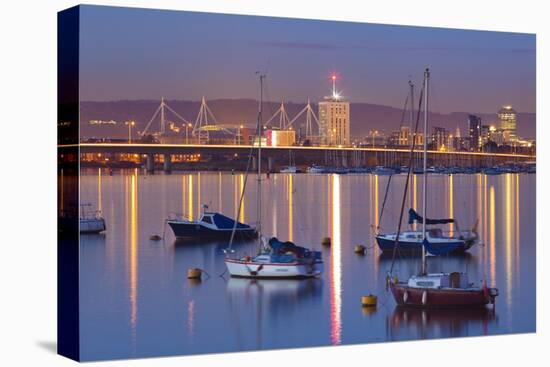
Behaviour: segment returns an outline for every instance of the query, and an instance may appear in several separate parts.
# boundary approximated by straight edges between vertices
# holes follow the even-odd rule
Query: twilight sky
[[[87,101],[102,101],[128,99],[177,99],[198,100],[204,95],[207,99],[228,98],[257,98],[258,82],[253,72],[260,70],[268,74],[266,97],[270,100],[305,101],[309,98],[316,101],[329,93],[331,72],[339,75],[338,88],[350,101],[381,104],[402,108],[407,91],[409,75],[419,86],[425,66],[431,69],[431,110],[443,113],[457,111],[494,113],[503,104],[511,104],[519,112],[535,112],[535,35],[499,32],[473,31],[342,22],[227,15],[173,11],[87,6],[81,6],[81,99]]]

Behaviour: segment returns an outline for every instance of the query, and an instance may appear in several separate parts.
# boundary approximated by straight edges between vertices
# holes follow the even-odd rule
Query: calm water
[[[429,271],[468,271],[473,282],[483,279],[500,290],[495,312],[473,311],[406,311],[396,308],[392,296],[385,291],[385,277],[392,261],[382,257],[374,244],[373,226],[395,231],[405,176],[394,176],[381,224],[378,219],[388,178],[371,175],[299,175],[276,174],[265,180],[263,195],[263,228],[265,233],[324,251],[325,271],[321,279],[302,280],[254,281],[219,277],[225,270],[222,251],[226,243],[179,243],[167,226],[165,241],[149,241],[150,234],[163,232],[164,219],[171,213],[182,213],[197,219],[202,203],[233,217],[236,210],[239,194],[245,182],[242,174],[216,173],[183,173],[144,175],[136,170],[116,172],[111,176],[97,170],[85,170],[82,178],[81,199],[96,204],[107,221],[107,233],[100,235],[82,235],[81,240],[81,356],[86,360],[237,351],[435,338],[531,332],[535,329],[535,175],[430,175],[429,217],[455,217],[462,229],[472,228],[477,219],[482,246],[476,246],[466,256],[429,258]],[[251,175],[240,219],[247,222],[256,221],[256,182]],[[402,279],[419,270],[419,259],[401,258],[396,261],[394,272]],[[373,292],[380,297],[377,310],[363,310],[360,304],[360,296]],[[186,279],[187,268],[203,268],[211,277],[199,283]],[[421,210],[421,176],[413,180],[412,204]],[[236,245],[237,253],[256,253],[253,242]],[[366,256],[358,256],[352,250],[357,243],[369,247]],[[333,238],[332,248],[322,248],[319,241],[327,235]]]

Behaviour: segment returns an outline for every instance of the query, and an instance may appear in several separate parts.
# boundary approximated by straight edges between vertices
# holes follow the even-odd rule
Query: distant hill
[[[130,120],[136,121],[136,131],[143,130],[158,107],[160,101],[150,100],[123,100],[108,102],[81,102],[81,134],[85,137],[104,137],[123,138],[127,137],[128,131],[123,122]],[[372,129],[381,130],[388,133],[399,128],[403,112],[398,108],[388,106],[365,103],[351,103],[351,134],[355,139],[364,137]],[[208,101],[208,105],[219,123],[234,125],[243,124],[252,127],[256,121],[258,102],[252,99],[219,99]],[[430,125],[444,127],[454,132],[458,125],[463,136],[467,135],[467,120],[468,112],[455,112],[447,114],[430,113]],[[194,123],[200,107],[200,101],[167,100],[166,103],[181,116]],[[520,113],[518,115],[518,132],[520,136],[528,138],[536,138],[536,113]],[[285,102],[285,107],[291,119],[304,107],[306,103]],[[264,105],[264,122],[279,108],[280,102],[269,102]],[[484,124],[489,124],[497,121],[496,114],[474,113],[473,114],[480,116]],[[117,121],[116,125],[107,124],[101,125],[93,125],[88,122],[92,120]],[[175,115],[167,111],[166,119],[172,121],[179,122]],[[300,128],[305,121],[305,115],[295,127]],[[158,117],[152,127],[158,129]],[[408,112],[405,117],[405,124],[408,124]],[[317,104],[312,104],[316,112]]]

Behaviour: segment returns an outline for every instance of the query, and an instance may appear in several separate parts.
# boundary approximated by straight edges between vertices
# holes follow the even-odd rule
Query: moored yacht
[[[229,239],[234,229],[236,238],[241,239],[253,239],[256,235],[256,228],[248,224],[241,223],[220,213],[208,211],[208,206],[204,205],[203,208],[204,209],[200,219],[195,221],[184,218],[180,215],[174,215],[166,221],[178,239],[214,239]]]
[[[442,308],[455,307],[469,307],[484,306],[488,304],[494,304],[495,299],[498,295],[498,289],[488,287],[485,281],[478,285],[469,282],[468,273],[455,272],[450,273],[429,273],[411,276],[407,282],[400,282],[395,279],[390,282],[390,289],[398,305],[408,306]]]
[[[105,219],[101,216],[101,212],[98,210],[89,209],[93,207],[91,203],[81,203],[80,205],[79,228],[79,232],[83,234],[97,234],[102,232],[106,230]]]
[[[281,279],[290,278],[304,278],[315,277],[323,273],[323,263],[321,251],[314,251],[296,245],[289,241],[283,242],[274,237],[268,241],[262,236],[261,225],[262,201],[261,140],[263,128],[262,124],[263,80],[265,76],[259,75],[260,87],[260,99],[257,126],[258,139],[257,160],[258,164],[257,171],[257,196],[258,252],[256,256],[235,256],[235,252],[232,248],[233,234],[230,238],[228,246],[224,251],[226,255],[225,262],[229,274],[233,277]],[[245,185],[241,194],[241,203],[245,189]],[[241,206],[239,205],[238,214],[241,210]]]
[[[282,242],[274,237],[267,241],[262,237],[262,248],[259,254],[253,257],[247,256],[237,259],[232,259],[228,258],[225,260],[229,273],[235,277],[260,278],[304,278],[315,277],[319,275],[323,272],[323,263],[321,251],[311,251],[303,247],[298,246],[291,242]]]
[[[435,238],[431,237],[427,228],[428,224],[446,223],[450,220],[434,220],[430,223],[426,217],[427,199],[427,143],[424,139],[423,166],[424,175],[422,195],[423,207],[423,216],[421,217],[413,211],[409,213],[409,221],[413,219],[422,221],[421,241],[422,245],[421,256],[422,254],[421,270],[419,274],[410,276],[407,281],[401,281],[392,276],[393,264],[395,260],[395,251],[387,281],[395,300],[398,305],[428,308],[456,308],[457,312],[467,307],[482,307],[489,303],[494,304],[495,299],[498,295],[498,288],[488,288],[485,280],[477,284],[470,282],[466,273],[458,272],[442,273],[428,273],[427,268],[427,252],[433,251]],[[424,77],[424,135],[428,130],[428,101],[429,69],[425,70]],[[395,250],[399,247],[399,241],[395,241]],[[407,190],[405,190],[403,199],[405,199]],[[414,148],[413,144],[411,155]]]
[[[404,231],[399,233],[398,239],[396,242],[397,233],[383,234],[376,234],[376,240],[379,247],[383,252],[393,252],[396,244],[400,252],[420,254],[424,246],[430,255],[442,255],[463,253],[471,248],[477,241],[478,237],[475,230],[463,231],[455,231],[452,235],[444,233],[442,229],[436,227],[426,230],[426,237],[428,241],[427,247],[423,245],[424,236],[422,231]],[[455,219],[426,219],[427,225],[455,223]],[[418,222],[422,222],[423,218],[419,215],[411,208],[409,211],[409,225]]]

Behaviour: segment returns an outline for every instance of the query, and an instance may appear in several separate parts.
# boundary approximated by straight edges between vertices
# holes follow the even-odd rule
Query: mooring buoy
[[[362,295],[361,302],[363,307],[376,307],[377,305],[377,296],[370,294],[369,295],[363,296]]]
[[[189,279],[200,279],[202,274],[202,270],[198,268],[190,268],[189,270],[188,268],[187,277]]]

